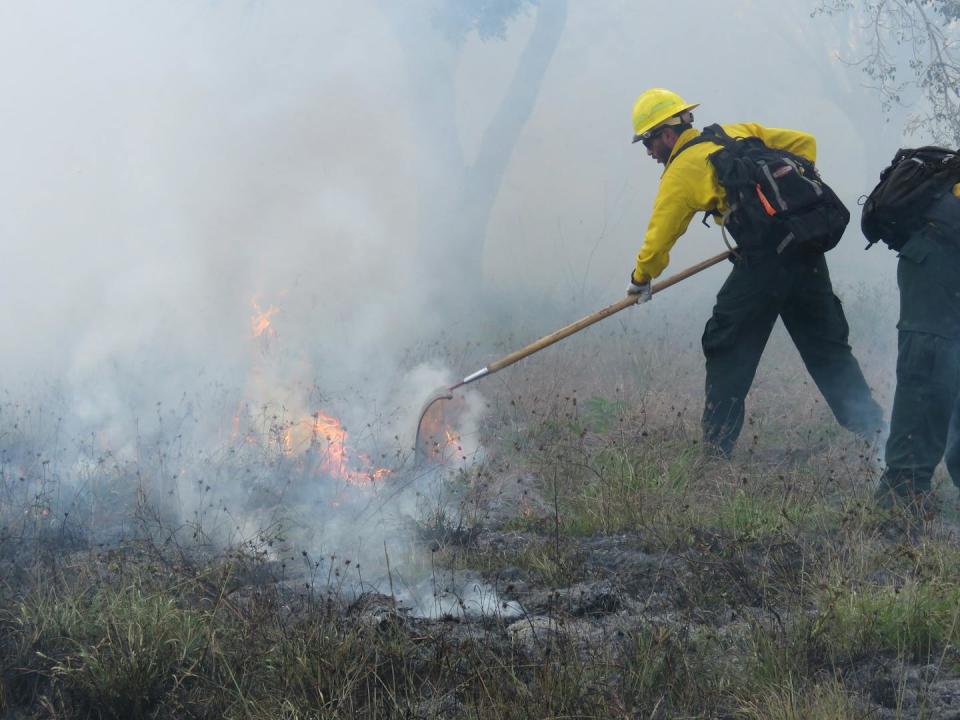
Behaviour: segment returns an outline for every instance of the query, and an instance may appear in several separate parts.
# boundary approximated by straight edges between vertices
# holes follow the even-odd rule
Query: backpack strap
[[[719,124],[715,123],[704,127],[700,134],[683,145],[670,160],[671,163],[682,153],[687,149],[696,145],[708,142],[716,144],[722,147],[727,147],[736,142]],[[712,216],[716,219],[724,220],[726,217],[715,211],[705,211],[701,221],[703,225],[709,228],[708,219]],[[724,240],[730,250],[733,250],[728,240],[724,231]],[[725,214],[729,215],[733,208]],[[721,229],[723,232],[723,226],[721,221]]]
[[[690,147],[707,142],[713,143],[725,147],[737,141],[727,134],[725,130],[718,124],[712,124],[704,127],[700,134],[683,145],[670,160],[671,163],[681,154]]]

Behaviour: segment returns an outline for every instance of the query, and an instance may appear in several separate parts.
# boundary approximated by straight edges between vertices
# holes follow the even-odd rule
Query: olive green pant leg
[[[711,318],[707,322],[702,339],[702,346],[706,361],[705,405],[702,419],[704,441],[724,455],[731,453],[744,423],[745,398],[753,381],[760,359],[778,315],[778,299],[770,294],[771,276],[757,268],[736,264],[718,294]]]
[[[809,264],[799,264],[792,270],[795,281],[780,313],[784,324],[800,354],[804,364],[840,425],[868,440],[877,440],[883,429],[883,411],[873,397],[848,341],[849,327],[839,298],[834,294],[825,258],[821,256]]]
[[[901,493],[929,491],[934,470],[944,456],[951,419],[956,409],[960,382],[960,345],[957,341],[922,332],[900,331],[897,367],[897,383],[891,420],[891,431],[886,448],[887,469],[881,481],[882,485]]]

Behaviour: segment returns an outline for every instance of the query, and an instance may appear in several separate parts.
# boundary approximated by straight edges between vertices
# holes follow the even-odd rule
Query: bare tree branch
[[[860,19],[860,29],[865,31],[859,57],[846,61],[862,68],[880,94],[886,110],[895,105],[909,105],[904,96],[912,90],[918,91],[920,100],[907,125],[907,131],[927,133],[935,141],[956,146],[960,145],[960,0],[821,0],[814,14],[854,13]],[[911,77],[905,81],[899,78],[900,71],[908,71]]]

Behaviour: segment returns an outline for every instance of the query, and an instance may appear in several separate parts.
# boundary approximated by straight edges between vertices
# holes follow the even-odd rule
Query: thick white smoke
[[[449,304],[462,313],[450,318],[432,290],[480,276],[504,309],[545,333],[557,317],[572,320],[619,298],[639,244],[660,171],[629,138],[631,101],[647,86],[668,86],[699,103],[697,122],[754,121],[809,130],[820,138],[821,168],[850,203],[867,188],[900,139],[885,126],[872,96],[829,56],[846,37],[839,27],[773,1],[743,2],[707,18],[696,0],[671,3],[668,18],[634,2],[571,3],[561,41],[545,76],[531,117],[517,141],[491,215],[481,267],[425,267],[416,247],[425,209],[418,206],[419,161],[430,151],[417,140],[415,103],[431,95],[410,73],[403,47],[438,48],[437,27],[424,22],[424,37],[404,37],[387,2],[245,2],[51,1],[0,6],[0,148],[4,157],[0,326],[7,347],[0,360],[10,419],[31,406],[55,416],[65,464],[60,476],[67,483],[110,462],[155,467],[151,486],[176,498],[182,515],[230,506],[241,481],[225,472],[224,447],[237,440],[232,419],[243,413],[262,436],[322,411],[336,416],[375,465],[394,467],[409,455],[418,410],[433,390],[475,369],[436,336],[452,326],[459,341],[492,322],[480,298]],[[453,62],[458,142],[468,163],[474,156],[534,25],[533,11],[513,19],[503,39],[468,35]],[[855,236],[831,260],[839,287],[890,275],[893,267],[875,252],[865,263]],[[676,247],[671,272],[722,249],[718,234],[695,225]],[[470,394],[468,423],[460,428],[466,456],[476,456],[482,400]],[[705,319],[722,272],[687,284]],[[673,312],[668,301],[625,322],[664,324]],[[255,337],[250,318],[273,305],[270,333]],[[250,534],[257,512],[242,520],[226,520]],[[440,4],[423,2],[408,11],[432,13]],[[262,459],[264,473],[289,472]],[[473,354],[492,360],[502,348]],[[207,492],[207,475],[221,482]]]

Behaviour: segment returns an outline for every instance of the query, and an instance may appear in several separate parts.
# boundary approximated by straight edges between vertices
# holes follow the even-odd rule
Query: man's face
[[[649,139],[642,140],[649,156],[654,159],[660,164],[665,165],[669,158],[676,141],[677,136],[674,130],[668,126],[664,126],[654,131]]]

